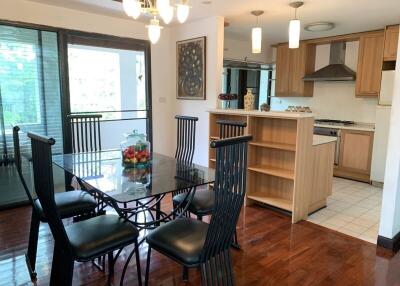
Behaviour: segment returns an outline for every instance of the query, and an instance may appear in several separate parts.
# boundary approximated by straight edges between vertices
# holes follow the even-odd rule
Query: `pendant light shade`
[[[300,38],[300,28],[301,24],[299,19],[297,19],[297,9],[304,5],[304,2],[300,1],[296,1],[289,4],[290,6],[291,7],[295,9],[295,18],[291,20],[290,19],[288,32],[289,42],[289,48],[291,49],[295,49],[299,48]]]
[[[256,23],[257,21],[256,27],[252,28],[252,53],[257,54],[261,53],[262,51],[262,29],[259,25],[258,27],[258,17],[262,15],[263,15],[264,11],[260,10],[256,10],[251,12],[251,14],[257,18]]]
[[[140,1],[136,0],[123,0],[123,7],[127,15],[135,19],[136,19],[140,16],[141,10],[141,5]]]
[[[148,29],[148,37],[152,44],[156,44],[160,38],[161,32],[162,27],[159,24],[159,20],[158,20],[155,18],[151,20],[150,25],[146,26]]]
[[[300,20],[296,19],[292,20],[290,20],[289,25],[289,47],[290,49],[294,49],[299,48],[300,36]]]
[[[163,20],[163,21],[165,24],[169,24],[172,20],[174,15],[174,8],[171,6],[167,6],[169,7],[166,7],[164,12],[161,14],[160,15]]]
[[[187,19],[189,15],[189,12],[190,8],[187,4],[181,3],[183,4],[177,4],[177,16],[178,20],[180,23],[184,23]]]
[[[262,29],[259,27],[255,27],[253,28],[252,29],[252,53],[261,53],[262,49],[261,50],[262,42]]]

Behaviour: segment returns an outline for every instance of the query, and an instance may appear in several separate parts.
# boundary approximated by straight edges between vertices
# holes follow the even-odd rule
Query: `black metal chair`
[[[179,218],[157,228],[145,238],[149,246],[147,261],[147,266],[145,280],[145,285],[148,285],[151,250],[154,249],[172,259],[187,268],[200,267],[201,271],[202,285],[234,285],[233,272],[230,254],[232,239],[244,200],[246,188],[247,146],[251,136],[240,136],[211,142],[211,147],[216,149],[216,175],[214,187],[215,197],[215,205],[210,224],[190,218]]]
[[[195,148],[196,130],[196,126],[198,119],[197,117],[185,116],[178,115],[174,117],[177,119],[177,146],[175,156],[176,159],[183,164],[191,164],[193,160]],[[174,199],[176,196],[180,196],[187,197],[186,194],[189,190],[180,190],[172,193],[174,208],[180,205],[180,203],[176,203]]]
[[[210,215],[213,213],[214,207],[215,195],[213,191],[207,190],[198,190],[195,194],[191,203],[188,207],[188,211],[196,215],[199,220],[202,220],[204,216]],[[240,136],[244,135],[247,124],[246,122],[233,121],[227,120],[217,120],[216,122],[219,127],[219,138],[223,139]],[[173,197],[173,201],[174,205],[178,205],[187,197],[183,194],[179,194]],[[236,231],[235,230],[234,241],[234,246],[239,248]]]
[[[74,261],[82,262],[91,261],[94,259],[108,254],[108,261],[110,276],[113,274],[114,260],[113,251],[118,250],[132,244],[135,245],[136,260],[139,285],[141,285],[141,274],[137,240],[139,233],[135,226],[127,220],[116,215],[102,215],[72,224],[65,227],[62,222],[60,212],[56,205],[54,192],[52,166],[52,153],[51,148],[55,143],[55,139],[28,132],[28,137],[31,138],[32,158],[35,188],[45,216],[48,220],[49,226],[55,241],[51,274],[50,285],[58,286],[65,285],[72,285]]]
[[[34,199],[30,190],[29,189],[23,176],[22,169],[20,145],[19,132],[20,128],[17,126],[13,126],[14,159],[16,167],[19,177],[32,208],[32,214],[28,248],[28,252],[26,255],[26,260],[30,274],[32,280],[36,280],[37,275],[35,271],[38,238],[40,222],[47,222],[46,216],[45,216],[42,205],[38,199]],[[75,190],[75,191],[56,193],[54,197],[57,210],[59,211],[59,214],[62,219],[78,216],[84,217],[93,213],[97,205],[95,198],[85,191],[79,190]]]
[[[175,156],[175,158],[179,161],[187,163],[192,163],[194,154],[195,146],[195,142],[196,124],[199,118],[188,116],[182,116],[178,115],[174,117],[177,119],[177,146]]]
[[[73,153],[100,151],[101,149],[101,144],[100,121],[103,115],[99,114],[71,114],[66,117],[68,118],[71,130],[72,148]]]

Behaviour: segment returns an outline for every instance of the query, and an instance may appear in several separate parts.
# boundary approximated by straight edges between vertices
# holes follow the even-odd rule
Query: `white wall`
[[[199,117],[196,135],[196,146],[194,162],[206,166],[208,165],[209,123],[207,110],[216,107],[218,95],[221,91],[222,70],[223,62],[224,20],[223,17],[211,17],[183,25],[176,26],[171,29],[171,53],[173,60],[172,68],[173,77],[172,98],[175,108],[175,114],[193,116]],[[176,95],[176,62],[175,64],[176,53],[175,42],[203,36],[207,36],[206,61],[206,100],[179,100],[175,99]]]
[[[262,52],[259,54],[252,54],[251,39],[246,40],[238,39],[233,38],[228,35],[225,35],[224,40],[224,59],[233,59],[243,61],[247,60],[248,61],[253,61],[265,63],[269,63],[272,62],[272,47],[264,42],[262,48]]]
[[[5,20],[24,22],[71,29],[139,39],[147,39],[147,30],[144,23],[136,22],[132,20],[113,17],[90,13],[38,3],[20,0],[1,0],[0,15],[0,19]],[[161,38],[157,45],[152,45],[151,51],[152,55],[152,87],[154,151],[169,155],[173,154],[175,146],[173,140],[166,140],[173,132],[173,108],[174,100],[170,96],[166,96],[165,91],[170,89],[172,82],[170,76],[171,72],[170,51],[171,53],[170,36],[170,28],[165,28],[162,32]]]
[[[390,125],[388,149],[387,154],[386,169],[383,193],[382,207],[380,225],[379,235],[388,238],[393,238],[396,234],[400,232],[400,147],[400,97],[400,64],[397,64],[395,75],[395,79],[393,95],[391,118]],[[399,41],[397,57],[397,63],[400,63],[400,41]]]
[[[345,120],[350,120],[358,122],[375,123],[375,108],[378,103],[378,99],[358,98],[355,97],[355,82],[314,82],[314,96],[310,98],[282,98],[274,97],[271,101],[271,110],[285,110],[289,105],[300,106],[309,106],[316,115],[317,118],[321,118]],[[345,61],[346,65],[355,71],[357,70],[358,52],[358,46],[359,42],[348,42],[346,45],[346,57]],[[327,65],[329,61],[330,45],[318,45],[316,51],[316,58],[315,69],[317,70]]]

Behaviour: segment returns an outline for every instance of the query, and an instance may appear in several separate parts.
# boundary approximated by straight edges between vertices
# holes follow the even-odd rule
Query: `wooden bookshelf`
[[[246,134],[252,134],[253,140],[249,143],[246,205],[258,203],[275,207],[291,213],[293,223],[306,218],[308,214],[309,196],[311,181],[306,179],[311,169],[307,165],[308,159],[311,153],[313,134],[313,126],[314,120],[312,115],[267,112],[221,111],[210,112],[210,140],[218,139],[219,132],[216,121],[221,119],[247,122]],[[210,167],[215,167],[215,154],[210,148]]]
[[[281,143],[269,142],[260,142],[254,141],[249,143],[250,146],[254,146],[258,147],[274,149],[282,150],[291,151],[295,152],[296,148],[296,145],[294,144]]]
[[[294,171],[292,170],[288,170],[275,167],[271,166],[264,166],[258,165],[256,166],[248,166],[248,170],[260,173],[277,177],[292,180],[294,180]]]
[[[293,203],[290,199],[286,199],[277,197],[273,197],[269,196],[264,192],[255,192],[248,195],[247,198],[258,202],[273,206],[280,209],[291,212]]]

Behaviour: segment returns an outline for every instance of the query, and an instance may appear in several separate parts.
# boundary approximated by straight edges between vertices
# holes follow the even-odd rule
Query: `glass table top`
[[[191,188],[215,182],[215,171],[212,169],[193,164],[187,164],[180,162],[173,158],[152,152],[152,158],[150,166],[140,169],[130,169],[122,167],[122,155],[120,150],[111,150],[107,151],[56,155],[53,156],[53,163],[105,195],[120,203],[129,202],[137,200],[156,196],[187,188]]]

